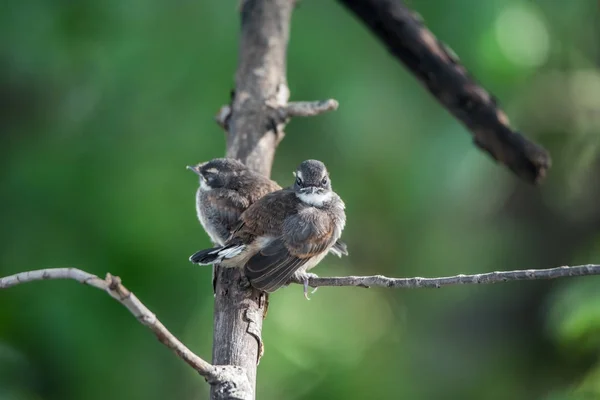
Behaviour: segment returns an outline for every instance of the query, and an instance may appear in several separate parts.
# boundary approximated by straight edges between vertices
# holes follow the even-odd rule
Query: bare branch
[[[316,116],[323,113],[330,111],[337,110],[339,104],[336,100],[332,99],[322,101],[304,102],[290,102],[283,108],[283,112],[286,117],[305,117]]]
[[[326,277],[309,278],[309,283],[311,287],[334,286],[379,287],[412,289],[413,288],[440,288],[444,286],[468,284],[490,284],[523,280],[540,280],[582,276],[600,275],[600,265],[589,264],[580,266],[565,266],[547,269],[537,269],[506,271],[500,271],[470,275],[459,275],[446,277],[430,278],[417,277],[407,278],[391,278],[380,275],[366,276]],[[293,283],[304,283],[294,279]]]
[[[252,389],[245,373],[242,368],[231,366],[214,366],[196,355],[174,336],[136,296],[123,286],[119,277],[108,274],[104,280],[97,276],[75,268],[57,268],[23,272],[6,277],[0,278],[0,290],[9,288],[20,284],[43,280],[60,280],[65,279],[74,280],[81,283],[104,291],[128,309],[140,323],[146,326],[154,333],[158,340],[170,349],[180,358],[193,368],[209,382],[216,390],[226,394],[225,398],[245,400],[252,398]]]
[[[545,149],[530,141],[510,127],[508,118],[498,105],[495,99],[471,77],[452,50],[433,35],[424,24],[419,15],[407,8],[401,0],[338,0],[355,14],[380,40],[396,58],[402,62],[439,102],[471,131],[475,144],[512,170],[519,177],[531,183],[537,183],[543,178],[551,164],[550,156]]]

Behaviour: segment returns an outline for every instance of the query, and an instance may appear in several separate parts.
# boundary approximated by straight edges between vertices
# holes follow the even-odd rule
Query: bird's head
[[[238,176],[248,169],[246,166],[238,160],[230,158],[218,158],[193,166],[189,166],[186,168],[196,173],[199,177],[201,190],[209,190],[217,188],[228,187],[231,183],[232,179]]]
[[[329,174],[325,166],[321,161],[315,160],[307,160],[302,162],[294,173],[296,179],[294,185],[294,190],[299,198],[303,201],[309,204],[318,206],[323,204],[331,199],[331,182],[329,178]]]

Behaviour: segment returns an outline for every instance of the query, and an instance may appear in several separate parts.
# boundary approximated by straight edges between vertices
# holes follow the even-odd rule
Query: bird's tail
[[[244,249],[246,245],[234,244],[228,244],[230,245],[221,246],[204,250],[201,250],[193,254],[189,259],[193,263],[203,265],[217,264],[225,260],[233,258],[239,255]]]
[[[339,240],[335,242],[335,244],[330,248],[329,252],[334,255],[341,258],[343,256],[348,256],[348,252],[346,243],[340,240]]]

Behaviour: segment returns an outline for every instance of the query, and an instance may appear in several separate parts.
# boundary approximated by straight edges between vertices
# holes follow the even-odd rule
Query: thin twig
[[[340,104],[336,100],[332,99],[322,101],[304,102],[291,102],[286,105],[284,109],[285,115],[288,117],[305,117],[316,116],[323,113],[330,111],[336,110]]]
[[[459,274],[455,276],[431,278],[416,277],[406,278],[391,278],[380,275],[366,276],[326,277],[309,278],[309,283],[311,287],[334,286],[381,287],[410,289],[415,288],[440,288],[444,286],[467,284],[491,284],[511,281],[528,280],[539,280],[583,276],[600,275],[600,265],[589,264],[580,266],[565,266],[547,269],[537,269],[506,271],[499,271],[470,275]],[[298,280],[293,280],[293,283],[304,283]]]
[[[232,366],[214,366],[195,354],[173,335],[141,301],[122,284],[119,277],[108,274],[104,280],[97,276],[75,268],[57,268],[55,269],[46,269],[23,272],[6,277],[0,278],[0,290],[9,288],[20,284],[43,280],[56,280],[67,279],[74,280],[86,285],[105,291],[112,297],[128,309],[140,323],[146,326],[154,333],[158,340],[174,352],[180,358],[193,368],[201,375],[205,377],[210,384],[219,387],[229,393],[230,398],[243,399],[251,398],[251,389],[245,373],[241,368]]]

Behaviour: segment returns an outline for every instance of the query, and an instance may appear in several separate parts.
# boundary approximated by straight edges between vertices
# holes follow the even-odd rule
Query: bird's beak
[[[198,167],[196,166],[187,166],[186,169],[190,170],[197,174],[197,175],[201,175]]]

